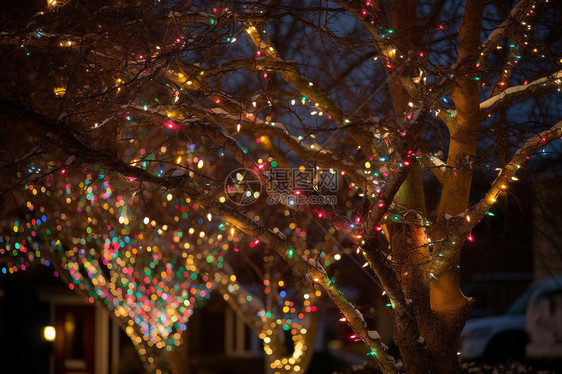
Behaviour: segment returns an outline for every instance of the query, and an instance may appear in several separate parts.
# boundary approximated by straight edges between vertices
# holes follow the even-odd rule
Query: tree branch
[[[562,86],[562,70],[561,70],[549,76],[538,79],[526,85],[520,85],[511,87],[497,95],[485,101],[480,104],[480,115],[482,119],[490,113],[498,111],[508,107],[515,101],[524,99],[543,94],[556,91],[559,91]]]
[[[527,15],[529,10],[535,7],[535,0],[520,0],[517,4],[511,11],[508,18],[498,27],[489,34],[488,38],[484,41],[480,47],[480,55],[478,63],[483,66],[487,58],[491,51],[506,37],[511,34],[513,30],[517,28],[522,19]]]
[[[443,185],[446,179],[447,175],[447,165],[437,157],[429,154],[424,151],[421,155],[421,161],[423,166],[430,171],[434,175],[441,185]]]
[[[187,175],[177,176],[157,176],[142,168],[130,165],[118,159],[110,152],[93,149],[87,144],[83,143],[72,134],[69,126],[58,123],[20,107],[9,106],[6,102],[0,101],[0,110],[15,111],[26,116],[25,120],[33,121],[50,132],[57,135],[60,149],[66,152],[77,155],[77,162],[96,163],[106,169],[118,172],[129,178],[134,178],[139,181],[151,183],[171,189],[180,189],[210,213],[230,223],[248,235],[259,239],[270,246],[287,262],[294,272],[314,285],[321,287],[337,306],[347,319],[350,325],[361,339],[374,351],[381,370],[386,374],[395,373],[395,368],[393,359],[385,353],[386,348],[378,336],[371,336],[363,316],[335,285],[321,265],[315,262],[310,262],[300,257],[292,255],[291,244],[267,228],[227,205],[214,200],[197,186]],[[84,157],[92,152],[96,156]]]
[[[342,128],[352,121],[345,114],[330,98],[328,94],[324,92],[300,72],[297,66],[288,64],[282,60],[274,46],[263,38],[257,28],[251,23],[246,30],[249,37],[260,52],[264,56],[263,61],[267,63],[274,60],[274,64],[282,63],[285,68],[276,70],[284,79],[290,83],[301,93],[311,98],[314,102],[318,104],[318,108],[332,115],[332,116]],[[370,142],[372,137],[370,133],[359,128],[354,128],[346,127],[346,131],[350,134],[351,138],[360,146],[363,151],[370,155]]]
[[[488,211],[496,201],[497,197],[508,188],[508,185],[519,170],[528,160],[534,154],[549,143],[554,140],[560,139],[562,134],[562,119],[548,129],[541,132],[533,136],[525,142],[523,146],[515,153],[509,163],[501,170],[488,191],[482,200],[467,211],[465,216],[471,218],[464,222],[462,226],[458,228],[459,233],[464,234],[468,233]]]

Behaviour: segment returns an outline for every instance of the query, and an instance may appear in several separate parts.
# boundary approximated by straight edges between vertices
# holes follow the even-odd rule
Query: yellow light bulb
[[[43,330],[43,335],[45,340],[51,342],[55,340],[56,336],[56,331],[54,327],[52,326],[45,326]]]

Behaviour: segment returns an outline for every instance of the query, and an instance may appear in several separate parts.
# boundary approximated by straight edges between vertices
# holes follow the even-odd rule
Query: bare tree
[[[473,239],[471,232],[534,154],[561,136],[559,92],[562,76],[559,66],[560,51],[559,4],[521,0],[512,7],[509,2],[459,1],[346,1],[298,3],[288,2],[138,2],[50,2],[43,12],[14,9],[7,12],[0,41],[3,57],[0,109],[5,123],[5,201],[19,187],[45,184],[50,176],[82,175],[85,180],[94,180],[100,172],[141,196],[150,188],[163,189],[183,205],[192,204],[235,230],[228,241],[244,235],[276,252],[297,276],[331,299],[386,374],[396,370],[378,333],[370,328],[361,311],[346,298],[326,267],[344,255],[357,256],[375,274],[392,306],[396,323],[394,337],[408,373],[457,372],[456,342],[473,304],[460,290],[459,260],[464,241]],[[472,191],[473,172],[482,167],[490,179],[488,191]],[[440,188],[423,189],[432,181],[438,181]],[[293,237],[306,238],[296,246]],[[51,198],[67,200],[63,193]],[[251,186],[260,184],[266,194]],[[345,182],[335,186],[325,181]]]

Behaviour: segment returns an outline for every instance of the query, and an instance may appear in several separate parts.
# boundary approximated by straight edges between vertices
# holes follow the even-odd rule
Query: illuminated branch
[[[388,27],[386,22],[388,15],[387,15],[382,1],[377,1],[367,2],[371,5],[366,6],[364,1],[341,0],[337,1],[342,7],[351,13],[360,21],[370,34],[373,42],[375,46],[384,56],[389,57],[385,51],[390,51],[393,47],[384,36]],[[375,21],[372,23],[369,21],[371,20]]]
[[[204,125],[195,121],[185,120],[181,128],[175,129],[181,134],[185,134],[192,133],[212,139],[219,145],[225,149],[245,168],[251,170],[258,175],[263,186],[267,187],[268,193],[273,194],[279,192],[272,189],[265,173],[257,162],[252,159],[242,148],[235,139],[225,133],[218,125],[214,126]],[[315,214],[321,213],[335,228],[343,230],[349,228],[349,220],[338,213],[332,205],[307,203],[309,204],[296,204],[292,205],[286,204],[287,207],[293,210]],[[304,196],[318,194],[313,192],[303,191]]]
[[[40,115],[32,113],[21,108],[15,109],[4,102],[0,102],[0,108],[5,111],[25,114],[27,121],[31,120],[56,135],[59,141],[58,146],[61,150],[77,156],[77,163],[97,163],[105,169],[118,172],[129,178],[134,178],[140,182],[148,182],[171,189],[179,189],[183,191],[210,213],[217,216],[230,223],[248,235],[255,237],[267,244],[279,254],[289,264],[296,274],[308,280],[312,284],[321,287],[338,307],[356,333],[373,351],[384,374],[395,373],[394,361],[385,352],[386,348],[377,335],[370,334],[363,316],[338,289],[320,264],[308,262],[301,257],[290,254],[291,245],[287,240],[282,238],[269,229],[259,224],[238,211],[214,200],[207,195],[192,181],[186,175],[178,176],[165,176],[159,177],[141,168],[129,165],[118,159],[110,152],[91,149],[88,144],[83,143],[70,132],[69,127],[46,119]]]
[[[195,104],[188,108],[186,104],[182,104],[182,110],[198,116],[203,121],[209,121],[208,116],[218,124],[223,125],[234,133],[241,132],[254,135],[259,134],[267,135],[274,138],[278,139],[287,146],[290,150],[304,159],[312,163],[317,163],[319,167],[336,168],[345,172],[352,180],[355,183],[363,188],[369,188],[364,175],[357,171],[354,166],[354,161],[351,155],[339,153],[326,148],[317,142],[310,144],[305,144],[296,137],[290,134],[285,125],[281,122],[268,123],[252,115],[252,119],[247,117],[235,114],[245,112],[241,105],[226,95],[220,95],[221,99],[221,108],[204,108]],[[145,109],[135,106],[130,106],[127,108],[133,108],[138,115],[143,115]],[[157,111],[160,115],[166,116],[163,109]],[[150,112],[155,112],[151,108]]]
[[[316,142],[309,145],[305,144],[296,137],[290,134],[285,125],[278,121],[268,123],[257,117],[252,113],[248,113],[238,102],[225,93],[217,92],[217,90],[206,87],[204,82],[207,77],[224,69],[247,67],[254,68],[258,70],[284,71],[297,68],[295,63],[268,59],[260,61],[252,59],[238,59],[222,65],[204,70],[191,66],[182,65],[190,74],[181,69],[182,73],[176,73],[171,70],[161,69],[162,75],[168,80],[188,90],[196,89],[211,92],[211,96],[220,98],[219,108],[204,108],[196,103],[190,107],[186,107],[186,103],[182,103],[182,109],[198,116],[202,119],[209,117],[233,131],[255,134],[260,133],[279,139],[293,152],[310,162],[315,163],[322,167],[335,168],[345,172],[353,182],[365,189],[371,188],[363,174],[355,170],[353,158],[348,154],[337,153]]]
[[[500,194],[508,188],[509,183],[513,181],[515,176],[518,171],[528,160],[533,155],[539,150],[544,147],[550,142],[561,138],[562,132],[562,121],[559,121],[550,128],[542,132],[535,135],[526,141],[524,145],[515,153],[509,163],[501,170],[483,199],[478,203],[469,209],[465,215],[471,218],[462,224],[462,228],[458,228],[461,233],[466,233],[470,231],[493,205]]]
[[[446,179],[445,179],[448,173],[447,170],[447,165],[441,160],[437,157],[424,152],[421,156],[421,161],[424,167],[428,169],[434,175],[441,185],[443,185]]]
[[[562,70],[561,70],[549,76],[538,79],[526,85],[513,86],[509,88],[497,95],[481,103],[480,108],[481,118],[484,118],[488,114],[508,107],[516,101],[551,92],[559,91],[562,83]]]
[[[248,131],[261,131],[265,134],[276,137],[286,144],[292,151],[313,162],[318,162],[319,166],[335,167],[347,173],[350,178],[358,185],[363,187],[367,186],[364,176],[356,172],[350,163],[342,162],[346,159],[337,155],[330,155],[331,151],[317,145],[315,149],[302,143],[295,137],[290,135],[284,126],[279,122],[276,127],[266,125],[260,120],[256,118],[252,120],[241,118],[234,114],[222,113],[212,110],[210,114],[223,118],[227,115],[232,128],[236,128],[237,124],[243,122]],[[205,69],[184,64],[177,65],[181,73],[176,73],[172,70],[161,68],[157,70],[161,76],[187,90],[211,90],[203,85],[209,76],[234,69],[243,68],[251,70],[266,70],[277,71],[282,74],[289,74],[294,78],[298,76],[298,69],[295,63],[268,59],[264,60],[246,59],[233,60],[225,64]],[[45,44],[50,39],[60,40],[65,46],[70,42],[69,46],[79,46],[88,39],[74,37],[70,35],[57,35],[45,34],[39,39],[29,39],[35,43]],[[109,61],[119,62],[120,54],[115,56],[108,54],[101,55],[97,51],[89,57],[107,65]],[[129,67],[136,70],[145,68],[142,62],[129,61]],[[308,93],[312,92],[307,80],[305,87]],[[201,108],[194,108],[193,111],[203,113]],[[100,37],[92,34],[95,39]],[[12,41],[18,42],[18,38]],[[367,137],[371,135],[363,134]]]
[[[229,269],[228,273],[214,271],[216,289],[222,294],[225,300],[237,314],[258,336],[264,343],[264,349],[267,355],[271,355],[274,360],[271,365],[280,364],[283,358],[291,358],[295,361],[290,365],[295,365],[305,370],[308,366],[313,352],[313,347],[317,324],[319,317],[319,313],[307,313],[306,315],[308,324],[300,325],[297,329],[297,333],[291,337],[293,348],[293,353],[289,356],[284,348],[287,342],[283,339],[284,335],[280,335],[277,330],[272,328],[272,324],[279,326],[278,321],[278,315],[271,311],[267,312],[272,314],[269,317],[266,311],[266,305],[243,286],[238,283],[236,292],[232,292],[228,283],[224,281],[235,276],[228,263],[223,262],[223,269]],[[284,368],[287,372],[291,369]],[[269,295],[273,296],[272,291]]]
[[[527,16],[530,9],[535,8],[535,0],[520,0],[517,4],[511,11],[508,18],[497,28],[491,32],[487,39],[482,44],[480,47],[479,65],[484,65],[490,52],[505,38],[513,33],[519,26],[519,24],[524,17]]]
[[[396,321],[404,331],[404,333],[412,343],[417,342],[414,349],[415,353],[418,357],[420,363],[425,361],[423,350],[423,344],[419,340],[420,334],[419,327],[416,320],[411,312],[412,310],[410,304],[406,299],[402,286],[398,280],[395,271],[391,266],[379,248],[379,238],[368,241],[363,245],[363,255],[379,279],[391,301],[395,315]]]
[[[456,110],[438,109],[436,110],[437,114],[437,117],[443,121],[447,127],[449,133],[453,133],[457,128],[456,114]]]
[[[526,141],[524,145],[515,153],[509,163],[501,170],[488,191],[482,200],[461,214],[451,217],[446,217],[446,219],[439,222],[431,228],[433,233],[448,232],[445,238],[439,238],[440,243],[438,253],[434,253],[434,259],[432,265],[433,274],[437,276],[450,265],[450,261],[461,248],[461,244],[466,240],[466,237],[495,203],[498,196],[507,190],[509,183],[515,180],[515,175],[531,156],[550,142],[561,138],[562,132],[562,121],[559,121],[549,129],[535,135]]]
[[[517,58],[516,48],[514,44],[509,47],[510,52],[502,69],[499,78],[490,91],[490,98],[498,95],[509,87],[509,80],[511,76],[516,65],[512,62]]]
[[[273,71],[277,71],[284,79],[290,83],[301,93],[311,98],[320,110],[324,111],[332,115],[340,126],[344,127],[353,120],[348,118],[334,102],[329,97],[327,93],[322,91],[317,87],[299,71],[297,66],[293,64],[289,64],[280,59],[279,55],[275,48],[268,42],[264,39],[258,30],[254,25],[250,25],[246,31],[252,41],[257,48],[265,63],[264,67],[270,65]],[[364,152],[370,153],[370,144],[371,136],[369,132],[358,128],[346,127],[346,130]],[[276,65],[280,65],[281,69],[275,69]],[[269,61],[273,61],[272,65]]]
[[[398,51],[392,40],[394,30],[390,29],[387,23],[388,16],[382,1],[356,1],[342,0],[337,2],[356,17],[370,34],[373,45],[385,61],[386,71],[388,79],[396,79],[413,100],[420,101],[424,99],[426,93],[419,80],[415,80],[407,74],[402,73],[406,69],[410,69],[417,68],[421,71],[425,70],[420,61],[415,57],[410,55],[411,51]],[[407,59],[401,58],[408,53]]]
[[[263,70],[277,71],[282,74],[292,77],[293,82],[300,81],[304,94],[311,94],[317,91],[316,87],[312,88],[307,80],[301,77],[297,65],[293,62],[288,62],[269,58],[263,59],[243,58],[230,61],[228,63],[206,69],[181,63],[177,65],[180,73],[164,68],[161,63],[152,62],[153,67],[161,76],[188,91],[197,90],[212,92],[214,90],[206,86],[206,81],[210,76],[234,69]],[[365,189],[369,187],[363,175],[355,171],[352,163],[345,163],[346,157],[342,157],[317,144],[315,149],[302,143],[295,137],[290,135],[286,128],[281,123],[277,123],[276,127],[267,125],[257,118],[249,119],[241,118],[235,114],[228,114],[228,108],[223,105],[227,111],[223,112],[212,109],[207,114],[218,116],[222,119],[226,116],[231,128],[236,128],[238,123],[243,123],[247,131],[261,131],[265,134],[276,137],[288,146],[292,151],[313,162],[318,162],[319,166],[335,167],[343,171],[359,186]],[[44,34],[40,39],[31,38],[28,42],[39,44],[45,44],[50,39],[60,40],[65,45],[69,43],[74,47],[82,45],[87,39],[72,36]],[[89,58],[109,67],[108,62],[120,63],[121,51],[113,51],[109,50],[104,54],[100,54],[97,50],[90,53]],[[137,72],[141,69],[145,69],[144,63],[130,60],[127,67]],[[189,108],[192,112],[204,114],[201,107]],[[366,131],[362,135],[364,139],[371,139],[372,135]],[[100,37],[92,33],[92,36],[95,40]],[[330,107],[337,108],[332,104],[328,103]],[[239,105],[232,101],[231,105]],[[238,112],[244,112],[243,107]],[[361,131],[357,127],[354,131]],[[352,128],[346,125],[346,129]],[[320,93],[318,98],[324,94]],[[257,34],[257,30],[252,33]]]

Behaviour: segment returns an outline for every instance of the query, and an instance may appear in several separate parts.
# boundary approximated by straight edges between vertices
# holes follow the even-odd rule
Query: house
[[[127,374],[144,373],[142,364],[130,340],[107,309],[89,303],[77,293],[70,290],[54,276],[51,268],[40,266],[0,277],[0,372],[46,374]],[[190,320],[181,349],[169,355],[174,365],[184,365],[182,372],[197,373],[264,373],[265,359],[259,338],[237,316],[218,294],[213,294],[205,308],[196,311]],[[54,327],[56,333],[53,342],[44,339],[44,328],[48,326]]]

